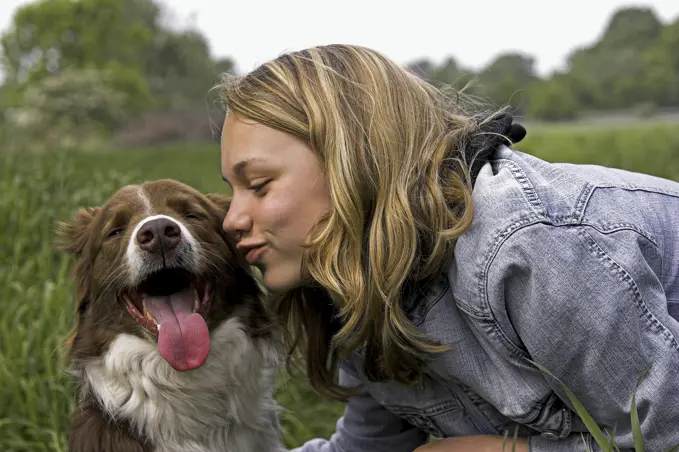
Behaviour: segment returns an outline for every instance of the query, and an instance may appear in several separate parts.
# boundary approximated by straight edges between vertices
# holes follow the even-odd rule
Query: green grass
[[[73,382],[65,374],[60,352],[62,341],[71,324],[73,308],[72,287],[69,278],[72,259],[56,252],[54,244],[54,226],[56,221],[69,218],[77,207],[102,203],[123,184],[164,177],[178,178],[205,192],[224,192],[226,188],[220,177],[218,145],[207,145],[94,153],[0,154],[0,332],[0,451],[66,451],[65,435],[68,417],[74,403]],[[679,176],[679,126],[648,126],[637,128],[608,129],[568,128],[541,129],[529,135],[517,148],[548,160],[603,164],[673,178]],[[343,405],[322,400],[302,381],[291,382],[283,375],[276,396],[286,410],[281,420],[286,443],[290,448],[314,437],[330,437]]]
[[[74,406],[73,381],[65,375],[61,351],[62,342],[71,324],[74,307],[72,286],[69,280],[72,259],[55,251],[54,228],[56,221],[69,218],[78,206],[101,204],[123,184],[161,177],[180,178],[204,190],[223,191],[225,187],[219,175],[219,155],[215,147],[205,147],[190,151],[178,149],[139,151],[125,151],[126,156],[110,154],[46,155],[0,155],[1,178],[0,185],[0,268],[0,451],[66,451],[66,432],[68,417]],[[282,376],[277,397],[285,409],[281,421],[286,442],[291,446],[311,437],[330,435],[334,429],[334,422],[341,414],[343,406],[323,401],[302,382],[288,383],[289,377]]]
[[[516,148],[550,161],[596,164],[636,171],[676,180],[679,176],[679,124],[650,123],[630,126],[600,127],[602,126],[564,125],[538,128],[534,133],[529,129],[525,140],[517,144]]]

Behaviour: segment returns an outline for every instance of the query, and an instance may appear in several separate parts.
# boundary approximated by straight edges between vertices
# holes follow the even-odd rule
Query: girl
[[[330,398],[348,401],[331,439],[315,439],[299,447],[297,452],[502,450],[505,433],[519,437],[516,451],[599,451],[558,381],[534,365],[544,366],[572,391],[600,426],[613,433],[620,451],[633,447],[630,407],[638,377],[648,368],[635,396],[647,450],[662,450],[679,443],[679,184],[651,176],[600,167],[547,163],[510,147],[525,134],[503,111],[486,111],[459,95],[446,95],[372,50],[356,46],[331,45],[285,54],[244,76],[228,78],[218,87],[227,108],[222,137],[222,174],[234,193],[223,227],[234,236],[248,261],[262,271],[264,285],[275,295],[275,310],[292,332],[292,348],[301,347],[312,387]],[[445,439],[423,446],[430,435]]]

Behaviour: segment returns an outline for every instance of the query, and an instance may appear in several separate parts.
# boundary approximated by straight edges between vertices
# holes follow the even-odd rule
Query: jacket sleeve
[[[634,450],[630,413],[633,395],[638,379],[646,369],[650,368],[638,388],[636,402],[642,434],[647,450],[662,451],[679,444],[679,323],[668,314],[668,305],[662,283],[645,258],[644,247],[655,246],[633,230],[604,234],[585,226],[558,226],[535,224],[513,233],[497,252],[488,275],[489,303],[505,337],[527,358],[545,367],[568,387],[606,434],[611,434],[615,425],[615,441],[621,451]],[[585,442],[594,451],[601,451],[590,434],[573,432],[568,438],[557,440],[537,436],[530,439],[530,452],[586,451]],[[572,407],[560,383],[545,373],[545,379],[564,402]]]
[[[336,431],[329,440],[319,438],[310,440],[300,447],[291,450],[290,452],[409,452],[427,442],[427,434],[382,407],[366,390],[353,397],[347,402],[343,416],[338,421],[336,425]],[[344,368],[340,368],[339,379],[341,385],[347,387],[356,387],[362,382]]]

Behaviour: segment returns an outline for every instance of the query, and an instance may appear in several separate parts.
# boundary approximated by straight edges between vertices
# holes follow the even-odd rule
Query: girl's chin
[[[278,268],[275,266],[259,267],[263,277],[262,282],[266,289],[271,292],[285,292],[300,287],[304,285],[304,281],[300,278],[299,271],[295,272],[290,271],[286,272],[283,268]]]

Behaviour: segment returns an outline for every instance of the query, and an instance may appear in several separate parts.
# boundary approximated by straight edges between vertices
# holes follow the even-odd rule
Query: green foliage
[[[126,14],[123,1],[115,0],[42,0],[19,8],[15,14],[12,26],[2,37],[3,63],[8,80],[21,84],[37,82],[66,68],[77,69],[95,68],[104,69],[113,61],[123,67],[137,68],[143,63],[144,49],[151,44],[152,36],[141,21]]]
[[[679,180],[679,128],[674,124],[648,122],[632,126],[608,126],[560,125],[545,127],[535,127],[527,126],[528,134],[524,141],[517,144],[515,148],[552,162],[567,162],[587,164],[596,164],[649,174],[673,180]]]
[[[679,71],[672,67],[670,60],[662,59],[670,52],[675,52],[669,43],[663,39],[664,31],[672,26],[662,24],[653,11],[646,8],[621,8],[611,18],[600,40],[588,47],[578,49],[569,56],[567,76],[575,81],[580,88],[581,108],[602,110],[628,108],[637,104],[651,102],[663,106],[675,106],[679,104],[667,97],[672,88],[668,85],[657,85],[658,81],[666,81],[679,75]],[[656,62],[650,69],[648,65],[651,61]]]
[[[679,51],[679,17],[674,22],[664,27],[656,44],[644,52],[642,59],[644,88],[648,93],[648,98],[656,104],[666,106],[674,106],[679,105]]]
[[[440,65],[435,67],[425,61],[419,68],[422,74],[424,73],[432,84],[439,86],[447,86],[459,90],[464,88],[467,83],[471,81],[469,76],[473,72],[464,68],[453,58],[449,57]]]
[[[160,31],[157,36],[153,52],[147,62],[148,77],[153,91],[159,102],[160,107],[178,108],[198,102],[205,102],[207,92],[217,80],[217,67],[215,62],[211,60],[207,43],[202,35],[194,31],[188,31],[176,33],[164,31]]]
[[[606,47],[614,49],[627,48],[642,48],[647,47],[651,44],[659,37],[663,26],[652,9],[648,8],[630,8],[628,7],[617,10],[610,19],[602,38],[598,44],[598,47]]]
[[[123,107],[128,126],[134,127],[139,117],[151,115],[157,119],[162,112],[205,110],[211,100],[207,94],[221,73],[235,71],[235,62],[229,58],[213,59],[206,38],[196,29],[178,27],[167,19],[167,12],[158,0],[38,0],[18,8],[9,29],[0,38],[1,53],[0,60],[5,70],[5,82],[0,88],[0,111],[22,104],[24,91],[48,78],[57,77],[66,69],[74,71],[101,71],[107,74],[107,88],[125,94],[129,102]],[[517,114],[550,121],[576,118],[586,112],[605,110],[625,110],[639,117],[650,117],[665,108],[679,107],[679,18],[664,24],[651,8],[639,7],[622,7],[614,13],[602,31],[601,37],[590,45],[575,49],[568,57],[566,70],[543,77],[536,75],[533,56],[517,52],[502,53],[478,71],[466,68],[451,56],[438,64],[422,58],[407,65],[413,72],[439,86],[446,86],[486,98],[498,106],[509,105]],[[167,133],[148,134],[136,130],[126,136],[167,136]],[[108,131],[117,131],[118,123],[112,122],[105,125]],[[159,130],[173,127],[170,118]],[[177,136],[188,136],[192,134],[183,132]]]
[[[528,101],[527,114],[531,116],[554,121],[572,119],[576,118],[579,110],[577,98],[576,94],[570,84],[562,77],[546,81],[541,81],[532,86]]]
[[[9,109],[4,113],[5,119],[12,132],[6,145],[11,148],[58,147],[82,146],[83,141],[94,140],[104,137],[109,129],[123,122],[131,106],[146,95],[145,87],[134,74],[127,73],[124,68],[120,70],[101,71],[94,69],[76,70],[66,69],[53,76],[45,78],[28,86],[22,93],[18,107]]]
[[[5,74],[5,82],[0,91],[0,111],[18,107],[26,108],[26,102],[35,102],[35,92],[40,90],[41,96],[78,95],[68,90],[78,81],[99,79],[101,88],[106,93],[99,96],[109,101],[115,97],[126,102],[102,102],[102,109],[111,107],[111,112],[103,114],[112,120],[97,121],[107,133],[120,125],[119,116],[131,124],[141,113],[153,110],[183,110],[206,106],[208,92],[217,80],[219,72],[233,71],[234,63],[228,57],[213,61],[207,40],[198,31],[169,29],[163,9],[156,0],[40,0],[18,8],[11,25],[0,40],[2,51],[1,60]],[[64,99],[47,99],[45,103],[59,103]],[[74,115],[78,117],[87,109],[82,108]],[[64,84],[64,89],[54,89],[59,84]],[[90,93],[89,100],[97,97]]]
[[[503,104],[508,103],[512,105],[517,113],[522,113],[526,107],[526,91],[537,79],[534,68],[534,58],[520,53],[506,53],[500,55],[481,71],[479,79],[484,95],[498,103]]]
[[[571,119],[585,111],[604,110],[627,110],[639,105],[653,105],[654,109],[636,107],[638,113],[647,114],[658,107],[679,107],[679,19],[664,25],[650,8],[623,7],[614,13],[605,28],[600,39],[588,46],[576,49],[568,57],[566,71],[539,77],[534,70],[534,62],[532,56],[513,52],[501,54],[475,74],[469,70],[462,70],[454,59],[450,57],[439,66],[427,60],[419,60],[411,65],[420,76],[438,84],[446,84],[459,89],[461,74],[468,79],[476,79],[474,94],[489,98],[496,105],[509,105],[518,113],[545,120]]]

